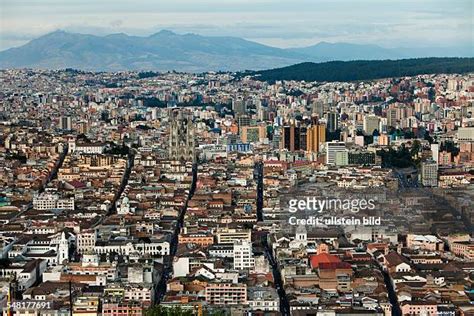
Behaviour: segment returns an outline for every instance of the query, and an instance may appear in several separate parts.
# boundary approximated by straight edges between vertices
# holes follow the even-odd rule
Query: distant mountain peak
[[[42,36],[39,38],[44,37],[48,37],[59,36],[57,35],[62,36],[66,34],[71,34],[73,33],[65,32],[67,31],[61,29],[57,29]]]
[[[107,35],[105,36],[108,37],[126,37],[130,36],[125,33],[121,32],[117,33],[115,33]]]
[[[151,37],[160,36],[171,36],[178,35],[178,34],[170,30],[164,29],[157,32],[149,36]]]

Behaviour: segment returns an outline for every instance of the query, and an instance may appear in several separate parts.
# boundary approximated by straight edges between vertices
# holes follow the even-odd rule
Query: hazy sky
[[[119,0],[0,0],[0,50],[21,45],[33,38],[58,29],[80,33],[105,34],[122,32],[135,35],[148,35],[163,29],[168,29],[180,33],[196,33],[204,35],[237,36],[262,43],[280,47],[291,47],[311,45],[321,41],[336,42],[371,43],[387,47],[454,46],[466,46],[473,43],[473,0],[269,0],[135,0],[131,1]]]

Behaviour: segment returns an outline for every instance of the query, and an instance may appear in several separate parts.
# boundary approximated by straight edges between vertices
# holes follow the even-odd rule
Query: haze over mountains
[[[165,30],[146,37],[130,36],[122,33],[100,36],[56,31],[33,40],[22,46],[0,52],[0,68],[34,68],[49,69],[70,68],[99,71],[142,70],[156,70],[163,71],[172,70],[192,72],[217,71],[257,70],[281,67],[303,62],[317,62],[332,61],[396,59],[420,57],[470,57],[474,56],[472,47],[424,48],[403,48],[389,49],[374,45],[363,45],[343,43],[330,43],[322,42],[309,47],[281,49],[234,37],[211,37],[194,34],[178,34]]]

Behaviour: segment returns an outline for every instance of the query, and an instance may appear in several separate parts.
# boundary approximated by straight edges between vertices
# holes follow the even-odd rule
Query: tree
[[[411,147],[410,153],[412,157],[417,157],[419,152],[420,152],[421,146],[421,144],[419,140],[414,140]]]
[[[194,315],[193,311],[188,309],[184,309],[178,306],[172,307],[164,307],[160,305],[156,305],[144,311],[144,316],[192,316]]]
[[[434,142],[434,139],[433,138],[430,134],[429,131],[426,130],[424,134],[424,139],[426,140],[431,144],[435,143]]]
[[[392,149],[394,148],[389,148],[388,151],[383,149],[377,153],[382,159],[382,167],[389,167],[404,168],[412,166],[416,166],[415,162],[412,158],[410,151],[407,149],[403,143],[397,150]]]

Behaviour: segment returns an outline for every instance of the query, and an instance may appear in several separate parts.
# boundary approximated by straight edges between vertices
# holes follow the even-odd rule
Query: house
[[[410,272],[412,269],[407,258],[394,251],[391,252],[384,256],[383,266],[385,271],[388,271],[389,273],[402,272]]]

